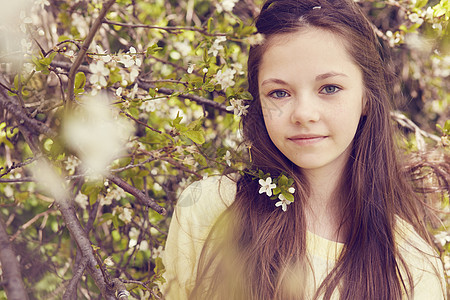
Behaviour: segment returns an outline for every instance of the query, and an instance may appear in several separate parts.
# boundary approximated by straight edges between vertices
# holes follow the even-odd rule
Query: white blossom
[[[295,192],[295,188],[294,187],[290,187],[288,190],[289,193],[293,194]]]
[[[180,52],[181,56],[186,57],[190,54],[191,50],[191,48],[190,44],[188,40],[183,41],[185,42],[175,42],[174,45],[175,49],[179,52]]]
[[[88,204],[88,196],[80,192],[79,192],[74,199],[74,200],[84,211],[87,208]]]
[[[259,194],[266,193],[267,196],[271,197],[272,195],[272,189],[276,188],[276,184],[274,184],[272,183],[272,179],[273,178],[269,177],[265,179],[267,180],[260,179],[259,182],[259,183],[261,186],[259,190]]]
[[[225,156],[223,158],[226,162],[228,166],[231,166],[231,159],[232,157],[230,151],[227,150]]]
[[[191,74],[194,70],[195,64],[189,64],[188,66],[187,73]]]
[[[253,35],[252,35],[247,38],[248,43],[252,46],[254,46],[259,45],[263,43],[265,39],[264,35],[260,33],[258,33]]]
[[[450,234],[447,232],[443,231],[435,235],[435,240],[441,244],[443,248],[449,241],[450,243]]]
[[[155,102],[156,101],[149,100],[142,102],[142,103],[139,108],[144,111],[148,113],[151,112],[155,111],[156,107]]]
[[[235,5],[238,1],[239,0],[223,0],[219,3],[218,3],[216,7],[218,12],[221,13],[222,11],[231,12],[232,12],[233,9]]]
[[[107,84],[106,78],[104,78],[110,74],[110,70],[109,69],[105,67],[105,63],[100,60],[95,63],[91,63],[89,66],[89,69],[92,73],[89,80],[91,84],[98,85],[101,87],[105,87]]]
[[[226,69],[225,71],[219,70],[216,75],[215,78],[218,84],[220,84],[223,90],[225,90],[229,87],[235,86],[234,85],[235,83],[234,78],[234,74],[236,74],[236,70],[232,69]]]
[[[221,37],[216,38],[211,47],[208,51],[208,54],[213,54],[213,56],[217,56],[219,51],[223,50],[225,48],[219,44],[226,41],[226,37],[221,36]]]
[[[423,23],[423,19],[416,13],[413,13],[408,16],[409,20],[413,23],[416,23],[420,25]]]
[[[123,92],[123,88],[122,87],[118,87],[120,88],[117,88],[115,92],[116,96],[121,97]]]
[[[68,156],[66,161],[64,162],[65,166],[65,168],[69,173],[70,174],[74,174],[76,167],[81,163],[79,159],[76,157],[72,155]]]
[[[8,198],[12,198],[14,195],[14,191],[10,185],[7,185],[4,189],[4,191],[3,191],[6,197]]]
[[[130,208],[124,207],[120,213],[119,212],[118,218],[122,220],[123,222],[127,224],[131,222],[132,218],[132,210]]]
[[[277,207],[281,206],[283,211],[287,211],[287,205],[291,204],[291,201],[287,200],[284,196],[285,195],[281,194],[278,197],[278,199],[281,201],[276,202],[275,205]]]
[[[231,98],[233,99],[230,99],[230,103],[231,105],[226,107],[226,110],[229,111],[233,111],[236,116],[238,116],[238,117],[247,115],[248,112],[247,108],[248,110],[249,105],[244,105],[244,100]]]
[[[103,262],[105,265],[110,267],[114,266],[114,263],[111,257],[112,256],[110,256],[106,258]]]
[[[163,251],[164,251],[162,246],[157,247],[159,248],[153,248],[152,251],[152,259],[156,259],[158,257],[162,257],[163,253]]]

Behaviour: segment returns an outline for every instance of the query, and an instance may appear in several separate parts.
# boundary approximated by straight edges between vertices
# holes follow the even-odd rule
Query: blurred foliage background
[[[159,287],[164,281],[164,267],[160,261],[171,216],[178,193],[193,181],[216,174],[243,169],[247,160],[247,149],[240,141],[239,117],[246,112],[245,102],[252,98],[246,91],[246,59],[250,44],[259,42],[252,23],[262,4],[260,0],[177,1],[169,0],[66,1],[52,0],[2,0],[0,15],[0,221],[16,256],[29,299],[114,299],[119,292],[130,299],[161,299]],[[450,45],[449,30],[450,4],[448,0],[359,0],[359,4],[368,15],[381,42],[392,58],[389,68],[395,78],[391,84],[395,98],[393,120],[399,127],[398,143],[405,155],[405,166],[414,174],[417,190],[434,212],[430,217],[433,234],[448,276],[450,271],[449,173],[450,97],[448,93],[450,69]],[[0,284],[0,299],[5,299],[8,278],[2,265]]]

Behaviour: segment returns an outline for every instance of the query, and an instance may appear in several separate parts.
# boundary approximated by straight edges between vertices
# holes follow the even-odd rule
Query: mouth
[[[329,136],[320,135],[311,134],[307,135],[298,135],[290,137],[287,139],[299,145],[308,145],[317,143],[326,139]]]

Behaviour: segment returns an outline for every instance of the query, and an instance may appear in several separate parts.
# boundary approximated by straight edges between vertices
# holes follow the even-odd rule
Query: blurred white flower
[[[234,86],[235,82],[234,79],[234,75],[236,72],[236,70],[232,69],[226,69],[225,71],[219,70],[216,75],[215,78],[218,84],[220,84],[223,90],[225,90],[229,87],[230,87]]]
[[[176,42],[174,43],[174,47],[179,53],[180,51],[181,56],[186,57],[190,54],[191,50],[191,46],[188,40],[183,41],[185,42]]]
[[[6,197],[8,198],[12,198],[14,195],[14,191],[10,185],[7,185],[4,189],[3,191]]]
[[[155,101],[151,100],[143,101],[139,108],[144,111],[148,113],[151,112],[155,111],[156,108]]]
[[[219,44],[226,41],[226,37],[222,36],[217,38],[216,38],[211,47],[208,51],[208,54],[213,54],[213,56],[217,56],[219,51],[223,50],[225,48]]]
[[[63,132],[64,138],[69,147],[76,152],[82,163],[82,165],[89,175],[96,176],[104,176],[110,163],[119,156],[125,153],[126,149],[125,145],[133,131],[133,127],[127,119],[120,117],[117,113],[113,113],[112,107],[109,106],[109,100],[106,95],[102,94],[100,96],[94,97],[85,97],[82,104],[76,112],[68,116],[64,121]]]
[[[416,23],[420,25],[423,23],[423,19],[416,13],[413,13],[408,16],[409,20],[413,23]]]
[[[244,100],[231,98],[233,99],[230,99],[230,103],[231,105],[226,107],[226,110],[229,111],[233,111],[236,116],[238,116],[238,117],[247,115],[248,111],[247,108],[248,110],[249,105],[245,105],[245,104]]]
[[[121,87],[117,88],[115,92],[116,96],[121,97],[122,95],[123,89],[124,88]]]
[[[106,63],[110,62],[112,59],[112,57],[111,56],[106,54],[108,52],[105,50],[103,50],[101,46],[97,45],[96,46],[96,50],[98,55],[99,53],[98,59],[99,59]]]
[[[231,166],[231,159],[232,157],[230,151],[227,150],[225,156],[223,158],[226,162],[228,166]]]
[[[162,257],[162,256],[164,252],[164,250],[162,246],[157,247],[159,248],[153,248],[152,251],[152,259],[156,259],[158,257]]]
[[[107,84],[106,78],[104,78],[110,74],[110,70],[109,69],[105,67],[105,63],[100,60],[95,63],[94,62],[89,65],[89,69],[92,73],[89,80],[91,84],[98,85],[101,87],[105,87]]]
[[[50,4],[48,0],[35,0],[35,5],[40,5],[42,10],[43,9],[44,9],[45,6],[49,6]]]
[[[79,159],[76,157],[72,155],[71,155],[69,156],[68,156],[66,161],[64,162],[65,166],[65,168],[71,175],[74,174],[76,167],[81,163]]]
[[[126,207],[124,207],[121,212],[120,212],[118,216],[123,222],[127,224],[131,222],[132,218],[132,210]]]
[[[114,263],[111,257],[110,256],[108,257],[104,260],[104,264],[107,266],[111,267],[114,266]]]
[[[221,13],[222,11],[231,12],[232,12],[233,9],[235,5],[238,1],[239,0],[223,0],[219,3],[218,3],[216,7],[218,12]]]
[[[450,241],[450,233],[443,231],[435,235],[435,240],[440,243],[443,248],[447,243],[449,243]]]
[[[41,189],[47,192],[57,201],[66,199],[66,184],[60,175],[58,174],[50,163],[43,159],[39,159],[36,163],[30,167],[33,175]]]
[[[252,35],[247,38],[248,43],[252,46],[259,45],[263,43],[265,39],[264,35],[259,33]]]
[[[88,203],[88,196],[80,192],[79,192],[74,199],[74,200],[84,211],[87,207]]]
[[[187,73],[191,74],[194,70],[195,64],[189,64],[188,66]]]

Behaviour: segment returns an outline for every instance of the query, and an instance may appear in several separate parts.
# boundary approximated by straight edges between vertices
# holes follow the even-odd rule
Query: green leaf
[[[288,201],[293,202],[294,202],[294,198],[293,194],[290,193],[286,191],[283,191],[282,194]]]
[[[75,84],[74,82],[75,89],[83,89],[85,85],[86,81],[86,77],[84,73],[82,72],[78,72],[75,76]]]
[[[148,56],[154,54],[159,51],[162,50],[163,50],[163,48],[158,46],[158,44],[155,44],[147,48],[146,52],[146,56]]]
[[[187,137],[197,144],[202,144],[206,141],[205,140],[204,134],[202,130],[189,130],[184,133],[186,137]]]
[[[213,19],[212,17],[208,19],[207,28],[207,32],[210,32],[211,34],[211,26]]]
[[[173,120],[172,125],[174,127],[179,124],[180,124],[181,121],[183,117],[181,116],[179,116],[179,112],[178,111],[176,118]]]
[[[281,175],[278,180],[278,184],[282,186],[286,186],[288,183],[288,179],[285,175]]]
[[[428,0],[418,0],[416,3],[415,7],[417,8],[421,8],[425,6],[428,2]]]

